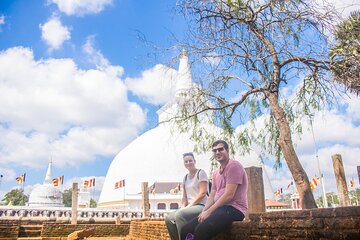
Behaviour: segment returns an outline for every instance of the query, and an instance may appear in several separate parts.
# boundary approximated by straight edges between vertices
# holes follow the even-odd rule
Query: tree
[[[360,11],[355,11],[357,12],[352,12],[349,18],[337,25],[335,35],[336,41],[336,45],[331,49],[330,56],[332,60],[331,69],[332,69],[335,80],[343,84],[348,87],[351,91],[356,92],[359,96],[360,90]]]
[[[95,199],[91,198],[90,201],[90,208],[96,208],[97,207],[97,203]]]
[[[64,190],[63,195],[63,203],[65,207],[71,207],[72,205],[72,188],[66,190]]]
[[[335,207],[339,206],[339,199],[338,195],[333,192],[328,192],[330,193],[326,193],[326,195],[327,201],[330,207]],[[318,206],[323,207],[324,207],[323,197],[321,196],[317,198],[316,201],[318,205]]]
[[[232,141],[238,149],[247,152],[255,145],[260,146],[263,152],[275,157],[275,166],[281,166],[281,159],[284,158],[293,177],[304,209],[316,208],[316,203],[310,188],[308,177],[299,160],[292,141],[292,134],[302,134],[302,122],[307,118],[311,124],[313,114],[334,99],[333,85],[328,73],[330,69],[329,64],[327,42],[325,31],[334,20],[335,14],[325,8],[321,9],[314,1],[292,0],[272,0],[268,1],[246,0],[181,0],[178,4],[180,10],[188,20],[189,30],[186,43],[179,43],[179,46],[187,49],[199,67],[197,74],[199,84],[196,90],[185,93],[183,98],[187,99],[178,115],[173,119],[182,131],[191,131],[193,140],[199,143],[198,149],[205,151],[210,142],[214,140],[214,136],[203,127],[203,119],[223,129],[223,138]],[[251,123],[240,129],[234,129],[246,121]],[[257,122],[261,123],[265,126],[259,130]],[[293,93],[286,94],[285,88]]]
[[[360,188],[356,188],[358,189],[350,190],[349,192],[349,196],[351,204],[352,205],[354,206],[355,205],[359,206],[360,200]]]
[[[4,201],[6,205],[20,206],[24,206],[27,201],[28,203],[28,196],[25,195],[23,189],[16,188],[5,194],[4,199],[1,201]]]

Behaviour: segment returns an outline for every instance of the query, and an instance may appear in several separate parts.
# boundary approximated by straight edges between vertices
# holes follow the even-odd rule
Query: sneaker
[[[193,234],[189,233],[188,233],[185,239],[186,240],[194,240],[195,238],[195,236]]]

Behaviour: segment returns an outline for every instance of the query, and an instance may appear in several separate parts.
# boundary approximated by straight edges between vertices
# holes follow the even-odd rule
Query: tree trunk
[[[278,141],[280,147],[284,156],[284,158],[293,177],[300,197],[300,203],[303,209],[317,208],[315,200],[311,190],[308,177],[301,164],[294,149],[293,144],[291,138],[291,134],[289,124],[285,116],[283,109],[279,105],[278,100],[277,93],[269,93],[268,96],[270,107],[274,116],[279,127],[280,135]]]

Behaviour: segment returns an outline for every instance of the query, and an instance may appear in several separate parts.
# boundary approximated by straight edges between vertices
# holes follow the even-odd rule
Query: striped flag
[[[287,190],[291,187],[290,186],[294,184],[292,180],[287,186],[286,190]]]
[[[176,193],[180,192],[180,183],[178,183],[175,188],[171,189],[170,192],[172,194],[178,194]]]
[[[355,182],[353,178],[351,180],[350,178],[349,184],[349,188],[354,188],[355,186]]]
[[[84,188],[86,188],[86,189],[91,187],[95,187],[95,178],[93,178],[91,179],[85,180],[84,183]]]
[[[283,193],[282,188],[278,189],[278,190],[274,192],[274,195],[279,196]]]
[[[319,177],[315,177],[317,176],[313,177],[311,181],[310,182],[310,186],[313,191],[316,187],[317,187],[319,179]]]
[[[16,179],[17,183],[21,183],[25,182],[26,173],[23,173],[23,174],[17,177]]]
[[[155,194],[156,191],[155,182],[152,186],[151,184],[150,191],[153,195],[154,194]]]
[[[52,180],[54,185],[54,187],[59,187],[57,186],[63,185],[63,183],[64,175],[61,176],[56,178],[55,178]]]
[[[125,187],[125,179],[123,179],[115,183],[115,189],[116,189],[120,188]]]

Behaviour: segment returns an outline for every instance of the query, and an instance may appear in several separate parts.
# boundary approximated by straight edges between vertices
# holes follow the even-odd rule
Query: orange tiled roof
[[[279,202],[273,199],[266,199],[265,202],[265,206],[268,207],[289,207],[289,205],[284,203]]]

